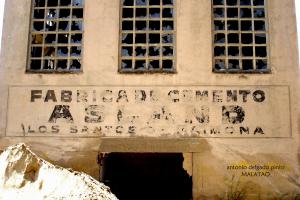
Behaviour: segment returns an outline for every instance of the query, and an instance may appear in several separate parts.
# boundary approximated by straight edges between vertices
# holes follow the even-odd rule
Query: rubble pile
[[[88,175],[80,172],[76,172],[71,170],[56,166],[40,158],[35,154],[24,144],[17,144],[19,145],[12,146],[6,149],[0,156],[0,200],[24,200],[28,199],[43,200],[62,200],[66,199],[77,200],[117,200],[114,194],[111,193],[109,188],[103,184],[97,181]]]

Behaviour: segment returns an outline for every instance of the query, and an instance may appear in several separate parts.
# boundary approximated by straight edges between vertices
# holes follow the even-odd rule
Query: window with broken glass
[[[30,35],[29,55],[27,71],[32,72],[72,72],[81,71],[82,49],[83,21],[83,8],[84,0],[33,0],[32,7],[32,15]]]
[[[268,58],[268,44],[267,23],[266,0],[212,0],[213,20],[214,53],[214,57],[213,61],[214,65],[214,72],[240,72],[244,73],[247,72],[260,73],[269,72],[270,70]]]
[[[175,72],[175,61],[174,57],[175,53],[175,34],[174,11],[174,0],[121,0],[120,46],[120,64],[119,68],[120,72]]]

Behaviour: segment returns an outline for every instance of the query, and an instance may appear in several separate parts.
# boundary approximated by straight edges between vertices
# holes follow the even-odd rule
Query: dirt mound
[[[43,200],[61,200],[65,199],[76,200],[118,200],[110,191],[108,187],[101,183],[100,183],[88,175],[83,173],[73,171],[56,166],[38,157],[24,144],[17,144],[19,145],[12,146],[6,149],[0,156],[0,200],[24,200],[28,199]]]

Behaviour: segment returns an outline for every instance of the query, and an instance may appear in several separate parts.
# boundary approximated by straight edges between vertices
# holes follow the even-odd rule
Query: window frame
[[[251,59],[253,63],[252,67],[255,67],[256,60],[267,60],[267,68],[262,70],[254,68],[252,70],[243,70],[241,64],[242,61],[245,56],[242,55],[242,47],[244,47],[241,41],[241,31],[242,33],[241,26],[238,31],[239,37],[239,43],[237,43],[239,48],[239,56],[236,56],[236,58],[231,58],[239,61],[239,65],[240,69],[236,70],[237,69],[228,69],[227,63],[230,58],[227,53],[227,55],[223,56],[225,60],[225,70],[217,70],[215,67],[215,60],[221,59],[216,56],[214,52],[215,44],[215,26],[214,22],[216,18],[214,16],[214,4],[213,0],[209,0],[211,1],[211,33],[212,51],[211,49],[212,55],[212,72],[218,74],[271,74],[272,72],[271,52],[270,45],[271,40],[270,39],[270,25],[269,10],[268,6],[269,4],[268,0],[264,0],[264,5],[258,7],[263,7],[265,15],[264,19],[265,25],[266,30],[264,32],[266,35],[266,44],[265,42],[267,56],[261,59],[255,55],[255,51],[253,51],[253,55]],[[226,51],[228,51],[228,47],[231,44],[227,42],[228,31],[226,26],[225,29],[221,32],[225,34],[225,39],[224,46]],[[237,0],[237,9],[244,8],[251,8],[252,14],[253,15],[253,8],[255,8],[254,4],[240,7],[240,0]],[[254,41],[256,30],[255,32],[254,26],[250,33],[253,34],[253,43],[249,45],[244,45],[251,47],[255,49],[256,45]],[[228,0],[224,0],[224,14],[226,15],[227,11],[226,10],[227,7],[226,2]],[[253,22],[256,18],[252,15],[251,20],[252,25],[254,25]],[[237,19],[240,26],[240,22],[242,18],[239,15]],[[219,19],[228,20],[227,16]],[[226,21],[225,26],[228,25]],[[240,14],[240,11],[237,12]],[[245,18],[248,19],[250,20],[250,18]],[[250,60],[249,58],[245,59]],[[250,1],[253,2],[253,0]]]
[[[57,69],[57,60],[59,60],[58,56],[53,57],[56,63],[55,69],[42,69],[36,70],[31,68],[30,63],[32,58],[31,53],[32,43],[32,35],[36,33],[33,31],[34,14],[35,6],[34,7],[35,0],[31,0],[30,5],[30,11],[29,28],[27,45],[27,49],[26,68],[25,73],[30,74],[78,74],[83,73],[83,69],[84,63],[83,64],[84,52],[84,36],[85,30],[84,26],[85,20],[85,6],[86,0],[83,0],[83,6],[72,6],[73,0],[71,0],[71,5],[67,6],[59,6],[60,0],[58,0],[58,5],[53,7],[53,9],[70,9],[70,18],[60,18],[58,17],[53,20],[57,22],[57,27],[55,31],[51,31],[50,34],[52,33],[56,35],[56,42],[49,46],[56,47],[56,51],[60,44],[58,41],[58,34],[69,34],[68,43],[60,46],[65,47],[67,47],[69,52],[68,51],[69,56],[61,57],[61,60],[67,60],[67,69],[61,70]],[[81,31],[72,31],[71,28],[67,31],[58,31],[59,21],[68,21],[72,27],[72,21],[78,21],[82,22],[83,28]],[[74,43],[73,46],[70,41],[72,34],[81,34],[82,38],[81,39],[81,43],[79,44]],[[69,68],[72,57],[74,61],[75,60],[79,59],[81,64],[79,69],[72,70]],[[73,57],[69,54],[71,54],[71,47],[81,47],[81,55],[77,57]],[[76,19],[78,18],[72,18],[72,11],[74,7],[77,9],[82,9],[82,18]],[[47,21],[46,14],[46,10],[49,9],[47,5],[48,1],[49,0],[45,0],[45,6],[43,7],[45,11],[44,19],[39,20],[44,23],[44,28]],[[42,60],[41,67],[43,67],[43,63],[46,57],[42,55],[41,57],[37,57]],[[45,29],[40,33],[44,34],[49,34]],[[44,49],[45,43],[44,40],[41,47]],[[45,37],[42,38],[45,40]],[[43,55],[43,49],[42,52]],[[59,16],[59,11],[58,14]]]
[[[172,29],[173,37],[173,41],[172,45],[168,45],[173,47],[173,54],[172,58],[173,62],[173,66],[172,69],[163,70],[163,68],[156,69],[150,70],[148,68],[144,70],[136,70],[132,68],[127,70],[122,68],[122,37],[123,29],[122,31],[123,13],[123,5],[122,0],[119,0],[119,16],[118,49],[118,73],[121,74],[176,74],[177,72],[177,0],[173,0],[173,18],[169,18],[173,20],[173,31]],[[147,65],[147,60],[148,60],[152,59],[151,58],[146,52],[145,60]],[[159,60],[161,63],[164,59],[161,51]],[[162,29],[162,15],[159,19],[161,25],[161,29]],[[132,55],[132,62],[134,62],[136,57],[136,56]],[[142,43],[147,47],[149,47],[148,42],[147,40],[146,43]],[[163,46],[161,40],[159,44],[160,48],[164,47]],[[144,31],[147,33],[151,33],[152,32],[148,30]],[[136,8],[135,2],[133,6],[133,9]],[[150,21],[149,18],[146,18],[145,21]],[[160,6],[161,10],[163,8],[162,3]],[[160,30],[160,34],[161,34],[165,31]],[[133,29],[133,33],[136,33],[137,31]],[[147,12],[149,9],[149,4],[147,7]],[[132,19],[135,21],[135,15]],[[135,43],[132,43],[133,46],[135,46]],[[134,54],[134,50],[133,48],[133,52]],[[132,0],[135,1],[137,0]]]

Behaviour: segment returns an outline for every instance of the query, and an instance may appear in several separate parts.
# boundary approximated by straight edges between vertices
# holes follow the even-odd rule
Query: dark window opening
[[[213,38],[214,42],[213,53],[214,56],[213,61],[213,71],[225,73],[227,72],[240,73],[267,73],[271,71],[269,66],[268,57],[268,30],[266,0],[211,0],[212,4],[213,20]]]
[[[228,8],[227,11],[227,18],[237,18],[238,16],[238,8]]]
[[[121,37],[119,55],[120,55],[119,60],[120,65],[118,71],[127,73],[132,72],[166,72],[168,73],[175,72],[175,54],[176,50],[175,45],[175,39],[174,8],[175,0],[121,0],[121,16],[120,31]]]
[[[225,51],[226,53],[225,47],[220,46],[216,46],[214,50],[214,56],[225,56],[226,55]]]
[[[29,47],[27,72],[58,72],[62,71],[66,72],[77,71],[81,70],[81,60],[83,25],[83,6],[84,0],[33,0],[32,7],[31,24],[30,33],[32,40]]]
[[[111,191],[121,200],[192,200],[192,177],[183,169],[183,155],[180,153],[109,153],[111,154],[106,154],[102,161],[101,173],[103,182],[110,187]]]

